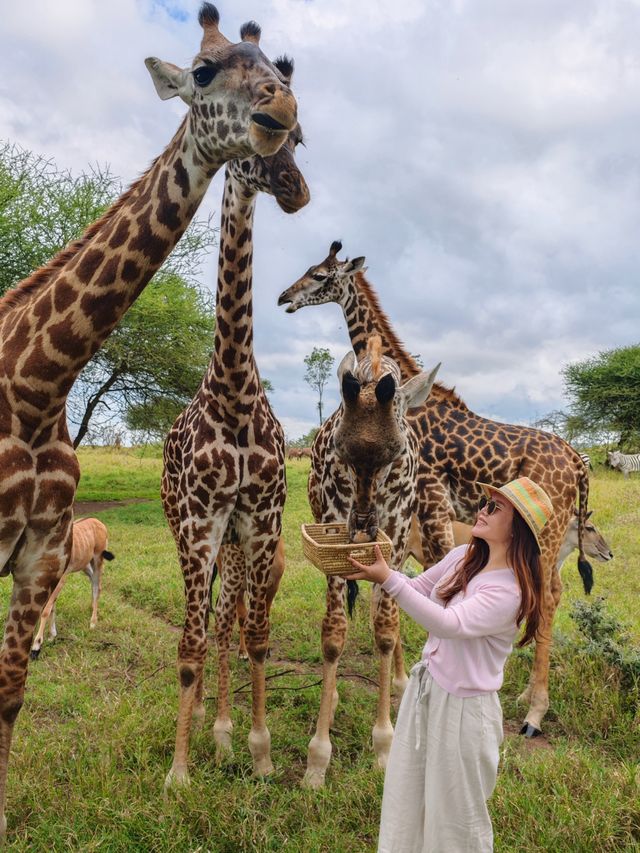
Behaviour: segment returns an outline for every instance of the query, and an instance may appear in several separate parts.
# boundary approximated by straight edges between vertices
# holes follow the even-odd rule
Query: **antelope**
[[[102,586],[102,573],[104,560],[114,560],[114,554],[107,549],[108,541],[107,530],[104,524],[96,518],[87,518],[74,522],[72,529],[72,548],[71,557],[67,568],[51,594],[44,607],[40,619],[40,625],[32,646],[30,656],[32,660],[37,659],[42,648],[47,621],[51,619],[49,630],[49,639],[54,639],[57,635],[55,616],[56,600],[70,574],[83,571],[92,583],[92,614],[90,624],[91,629],[96,628],[98,615],[98,603]]]

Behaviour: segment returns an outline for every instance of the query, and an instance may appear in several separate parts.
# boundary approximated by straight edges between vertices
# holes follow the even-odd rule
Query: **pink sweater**
[[[439,581],[443,585],[464,556],[468,546],[464,545],[455,548],[443,559],[426,572],[412,579],[394,570],[382,586],[415,621],[430,632],[422,656],[433,679],[446,691],[460,697],[468,697],[498,690],[502,686],[504,665],[518,633],[516,617],[521,601],[521,593],[512,569],[507,568],[481,572],[470,581],[465,594],[459,593],[451,600],[446,608],[438,595]]]

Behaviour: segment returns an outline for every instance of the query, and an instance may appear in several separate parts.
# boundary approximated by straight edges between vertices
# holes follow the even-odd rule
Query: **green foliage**
[[[579,601],[574,602],[571,614],[584,638],[584,650],[590,657],[601,656],[606,663],[619,671],[621,678],[621,684],[625,689],[638,691],[640,684],[640,647],[630,646],[630,636],[615,616],[607,611],[604,597],[599,597],[590,603]]]
[[[113,424],[125,421],[147,439],[160,439],[195,392],[210,358],[214,326],[212,298],[194,283],[204,256],[213,244],[214,233],[209,222],[194,220],[163,266],[81,374],[70,394],[68,410],[70,423],[76,427],[76,447],[85,437],[100,438]],[[57,168],[54,162],[7,143],[0,150],[0,294],[26,277],[78,237],[123,192],[119,182],[107,168],[96,167],[78,177]]]
[[[293,447],[300,448],[311,447],[316,436],[319,430],[319,427],[313,427],[309,432],[295,440],[289,443]]]
[[[77,177],[66,171],[60,171],[52,160],[39,156],[10,143],[0,146],[0,295],[29,275],[82,233],[88,224],[96,219],[119,193],[120,184],[107,168],[95,167]]]
[[[572,398],[573,428],[593,433],[604,432],[615,432],[619,437],[620,449],[632,449],[638,445],[640,437],[640,344],[603,352],[589,359],[566,366],[563,371],[567,394]]]
[[[328,349],[314,347],[311,353],[304,358],[304,362],[307,367],[304,379],[318,394],[318,402],[319,422],[321,426],[323,422],[322,403],[324,389],[331,374],[332,368],[335,360]]]

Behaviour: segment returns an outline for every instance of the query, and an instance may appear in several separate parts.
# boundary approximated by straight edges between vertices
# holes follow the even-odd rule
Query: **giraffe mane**
[[[413,357],[408,353],[404,344],[398,337],[381,305],[377,294],[372,285],[368,282],[363,273],[359,272],[355,275],[357,289],[362,294],[372,307],[378,319],[378,324],[384,338],[397,355],[397,362],[407,375],[414,376],[422,372],[420,367]],[[457,408],[469,411],[465,403],[453,389],[434,381],[429,399],[447,402]]]
[[[183,130],[186,124],[186,117],[171,141],[163,153],[154,159],[146,171],[136,179],[102,215],[88,226],[80,237],[72,241],[45,264],[38,268],[29,276],[16,284],[0,298],[0,318],[4,317],[12,309],[21,305],[37,290],[48,282],[54,274],[60,270],[108,224],[116,214],[120,211],[143,184],[158,161],[163,155],[174,143]]]
[[[367,356],[369,357],[371,364],[371,371],[374,379],[378,379],[381,373],[382,347],[381,337],[378,335],[374,335],[369,340],[367,344]]]

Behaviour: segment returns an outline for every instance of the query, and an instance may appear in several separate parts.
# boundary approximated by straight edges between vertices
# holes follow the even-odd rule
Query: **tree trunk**
[[[120,370],[116,370],[95,393],[89,399],[76,436],[73,442],[74,449],[77,448],[87,433],[90,420],[98,404],[106,393],[108,392],[122,373]]]

